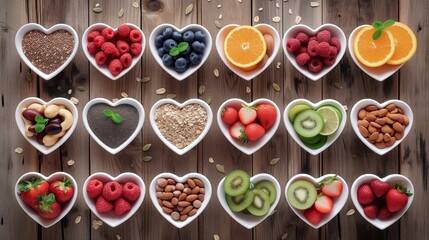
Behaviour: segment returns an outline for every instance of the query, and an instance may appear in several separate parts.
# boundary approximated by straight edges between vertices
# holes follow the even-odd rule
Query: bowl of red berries
[[[45,176],[37,172],[28,172],[20,177],[17,181],[15,187],[15,196],[19,204],[25,213],[26,213],[35,221],[43,227],[47,228],[53,225],[62,219],[72,208],[77,199],[78,189],[75,179],[70,175],[64,172],[58,172],[54,173],[49,176]]]
[[[87,28],[82,37],[82,48],[86,56],[93,66],[110,79],[116,80],[123,76],[136,65],[142,56],[144,51],[146,42],[145,37],[141,29],[137,26],[130,23],[126,23],[121,25],[115,29],[108,25],[103,23],[96,23]]]
[[[320,79],[333,69],[337,65],[344,55],[346,47],[346,38],[344,33],[338,26],[331,24],[324,24],[316,29],[313,29],[305,25],[296,25],[292,27],[284,34],[282,46],[283,46],[284,52],[289,61],[295,68],[311,80],[315,81]]]
[[[115,227],[121,224],[130,218],[139,208],[144,200],[145,192],[145,185],[142,179],[136,174],[129,172],[123,173],[115,177],[103,172],[97,172],[88,177],[83,186],[83,196],[86,203],[93,213],[104,222],[110,226]]]

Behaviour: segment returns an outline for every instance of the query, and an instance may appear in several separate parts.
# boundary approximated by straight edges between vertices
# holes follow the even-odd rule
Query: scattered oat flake
[[[245,91],[247,94],[251,93],[251,88],[247,86]]]
[[[134,8],[139,8],[139,3],[137,2],[133,2],[133,4],[132,4]]]
[[[210,105],[212,101],[212,96],[209,95],[206,99],[207,100],[205,100],[208,105]]]
[[[77,105],[79,102],[79,100],[75,97],[71,97],[70,100],[73,104]]]
[[[144,158],[143,156],[143,161],[146,162],[148,162],[152,160],[152,157],[150,156],[145,156]]]
[[[281,240],[286,240],[288,236],[288,233],[284,233],[281,237]]]
[[[19,147],[15,149],[15,152],[19,154],[23,153],[23,149],[20,147]]]
[[[221,27],[221,25],[219,21],[215,20],[215,22],[214,22],[216,27],[219,28]]]
[[[353,215],[355,212],[355,210],[353,209],[349,209],[351,210],[347,211],[346,215],[349,216]]]
[[[67,93],[70,95],[72,93],[72,89],[69,89]]]
[[[220,239],[219,235],[215,234],[214,233],[213,238],[215,240],[220,240]]]
[[[104,223],[100,220],[93,220],[92,225],[92,227],[96,230]]]
[[[281,18],[278,16],[274,16],[276,17],[273,17],[272,21],[278,23],[280,22]]]
[[[152,79],[149,77],[143,77],[141,81],[144,83],[148,82]]]
[[[166,89],[164,88],[160,88],[156,90],[156,94],[159,95],[161,95],[165,93],[166,91]]]
[[[166,98],[172,99],[176,98],[177,95],[175,94],[167,94]]]
[[[214,163],[214,159],[211,157],[210,156],[208,160],[209,162],[210,163]]]
[[[293,13],[292,9],[289,9],[288,12],[291,16]]]
[[[225,173],[224,166],[225,165],[217,164],[216,165],[216,170],[217,168],[218,172],[223,173]]]
[[[193,4],[191,4],[193,3],[189,4],[185,10],[185,15],[187,15],[191,13],[193,9]]]
[[[270,160],[270,164],[271,166],[275,165],[279,162],[280,158],[276,157],[278,158],[272,158],[274,159]]]
[[[118,233],[116,236],[117,240],[121,240],[121,237]]]
[[[218,69],[214,69],[214,74],[218,79],[219,75],[219,70]]]
[[[118,12],[118,17],[121,18],[123,17],[124,13],[124,8],[121,8]]]
[[[280,7],[278,1],[276,4],[277,9],[278,8]]]
[[[313,7],[318,7],[320,5],[319,2],[310,2],[310,6]]]
[[[276,67],[278,69],[280,69],[281,63],[282,62],[277,62]]]
[[[145,144],[143,147],[143,152],[145,152],[149,150],[151,148],[152,144]]]
[[[203,95],[205,93],[206,89],[205,85],[200,85],[198,89],[198,93],[199,95]]]
[[[272,86],[275,91],[279,92],[280,91],[280,87],[277,83],[273,83]]]
[[[125,98],[129,97],[128,96],[128,94],[124,92],[121,92],[121,96]]]
[[[301,16],[297,15],[299,16],[296,16],[295,21],[296,24],[299,24],[300,23],[302,19]]]
[[[254,22],[259,22],[259,16],[255,16],[254,18]]]
[[[80,222],[81,220],[81,216],[77,216],[75,219],[75,224],[81,223]]]
[[[216,8],[221,8],[223,6],[220,4],[216,6],[218,7]]]
[[[112,101],[114,103],[118,101],[120,99],[116,98],[113,98]]]
[[[261,6],[258,10],[261,12],[262,10],[263,12],[263,8]]]
[[[80,91],[84,91],[87,89],[83,86],[79,86],[76,88]]]
[[[220,19],[224,18],[223,17],[222,13],[220,13],[218,17]]]
[[[67,163],[68,166],[70,166],[74,165],[75,161],[73,160],[68,160]]]

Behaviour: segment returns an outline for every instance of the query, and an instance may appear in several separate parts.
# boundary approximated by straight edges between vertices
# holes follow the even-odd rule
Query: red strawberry
[[[39,201],[35,197],[40,196],[44,193],[48,193],[49,188],[49,184],[43,179],[39,178],[33,178],[29,181],[22,181],[18,184],[18,188],[20,192],[19,194],[24,202],[34,209],[36,209],[37,205],[39,205]]]
[[[111,202],[108,201],[101,195],[97,197],[96,204],[96,208],[97,212],[101,213],[108,212],[112,210],[113,210],[114,206]]]
[[[244,142],[251,141],[255,141],[262,137],[265,133],[265,129],[260,125],[257,123],[250,123],[250,124],[246,126],[244,131],[245,135],[245,139]]]
[[[337,180],[338,179],[334,176],[335,177],[330,177],[326,179],[322,182],[322,186],[321,191],[326,195],[330,197],[339,197],[341,194],[343,189],[343,185],[341,181]]]
[[[54,194],[57,201],[61,203],[63,203],[69,201],[73,196],[74,192],[74,188],[71,182],[65,177],[64,177],[63,181],[54,181],[54,182],[50,184],[50,189],[49,187],[50,192]]]
[[[61,208],[60,204],[56,201],[55,196],[53,193],[46,195],[46,191],[40,196],[36,197],[39,202],[37,206],[37,210],[39,215],[44,218],[49,219],[53,219],[57,217],[58,217],[61,212]]]
[[[124,199],[122,198],[118,198],[120,199],[116,200],[114,207],[115,214],[119,216],[120,215],[125,214],[123,213],[127,212],[131,210],[131,204]]]
[[[140,187],[136,184],[131,182],[128,182],[124,185],[122,194],[125,199],[132,202],[136,201],[139,197],[141,193],[141,191]]]
[[[377,217],[379,212],[379,207],[377,205],[373,204],[367,206],[365,206],[363,210],[366,217],[371,218],[369,219],[373,219]]]
[[[261,124],[266,130],[270,128],[275,122],[277,117],[277,113],[276,109],[273,105],[269,104],[261,104],[257,106],[257,111],[256,109],[257,115],[257,117]]]
[[[92,179],[88,184],[86,188],[87,193],[90,198],[95,198],[99,196],[102,193],[104,185],[102,182],[96,179]]]
[[[396,185],[395,183],[395,188],[388,191],[386,195],[386,199],[387,209],[391,212],[396,212],[402,209],[406,206],[408,201],[408,197],[412,195],[403,184],[399,183],[397,183]]]
[[[371,189],[371,187],[367,184],[362,184],[358,189],[357,194],[358,202],[361,204],[365,205],[373,202],[374,200],[374,194]]]
[[[232,107],[225,107],[222,112],[221,114],[221,118],[223,122],[229,125],[233,124],[233,123],[237,122],[238,118],[238,113],[236,109]]]
[[[239,110],[238,115],[239,118],[242,124],[247,125],[253,122],[254,122],[257,117],[256,108],[252,106],[248,106],[242,105],[242,108]]]
[[[317,225],[320,221],[323,215],[323,214],[319,212],[313,207],[309,208],[310,209],[305,210],[304,215],[306,219],[314,225]]]
[[[331,198],[325,195],[322,194],[318,196],[317,199],[314,204],[314,208],[321,213],[328,213],[332,211],[333,206],[333,202]]]
[[[121,197],[122,193],[122,185],[115,181],[113,181],[105,184],[103,188],[103,197],[107,200],[113,201]]]
[[[379,211],[377,217],[377,218],[385,220],[383,219],[388,219],[394,214],[388,210],[386,206],[382,206]]]
[[[390,188],[389,184],[380,180],[376,179],[375,179],[370,182],[370,186],[375,195],[375,196],[380,197],[384,195],[390,190]]]
[[[230,126],[229,130],[229,134],[235,139],[239,140],[243,140],[241,139],[244,138],[244,130],[245,126],[239,121],[237,121],[237,122]]]

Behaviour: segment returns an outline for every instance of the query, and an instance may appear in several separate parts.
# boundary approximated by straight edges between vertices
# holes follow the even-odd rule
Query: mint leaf
[[[36,133],[40,133],[43,132],[44,128],[45,128],[45,124],[43,123],[38,123],[35,125],[35,129]]]
[[[174,57],[175,56],[179,55],[180,53],[180,52],[179,48],[175,47],[173,47],[169,52],[170,55]]]
[[[186,50],[187,50],[187,49],[189,45],[187,42],[182,42],[176,47],[178,48],[180,52],[182,52]]]
[[[35,117],[35,121],[38,123],[44,123],[44,118],[42,116],[38,115]]]
[[[372,25],[374,28],[378,28],[381,27],[383,23],[379,21],[375,21],[375,23],[374,21]]]
[[[111,117],[112,121],[117,124],[120,124],[122,122],[122,118],[118,113],[114,113]]]
[[[387,20],[382,24],[383,28],[389,27],[390,26],[394,24],[396,22],[394,20],[390,19],[388,20]]]
[[[103,113],[106,117],[111,117],[114,113],[111,109],[105,109],[104,108]]]
[[[377,40],[379,37],[380,39],[380,37],[382,33],[382,29],[377,29],[372,36],[373,40]]]

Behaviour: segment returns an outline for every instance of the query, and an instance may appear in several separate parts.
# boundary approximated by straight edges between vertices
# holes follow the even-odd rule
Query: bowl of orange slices
[[[416,51],[417,47],[417,42],[415,34],[408,26],[403,23],[390,20],[383,22],[376,21],[371,25],[361,25],[354,29],[349,38],[348,43],[349,52],[352,58],[359,68],[373,78],[379,81],[383,81],[392,75],[398,70],[409,60],[412,58]]]

